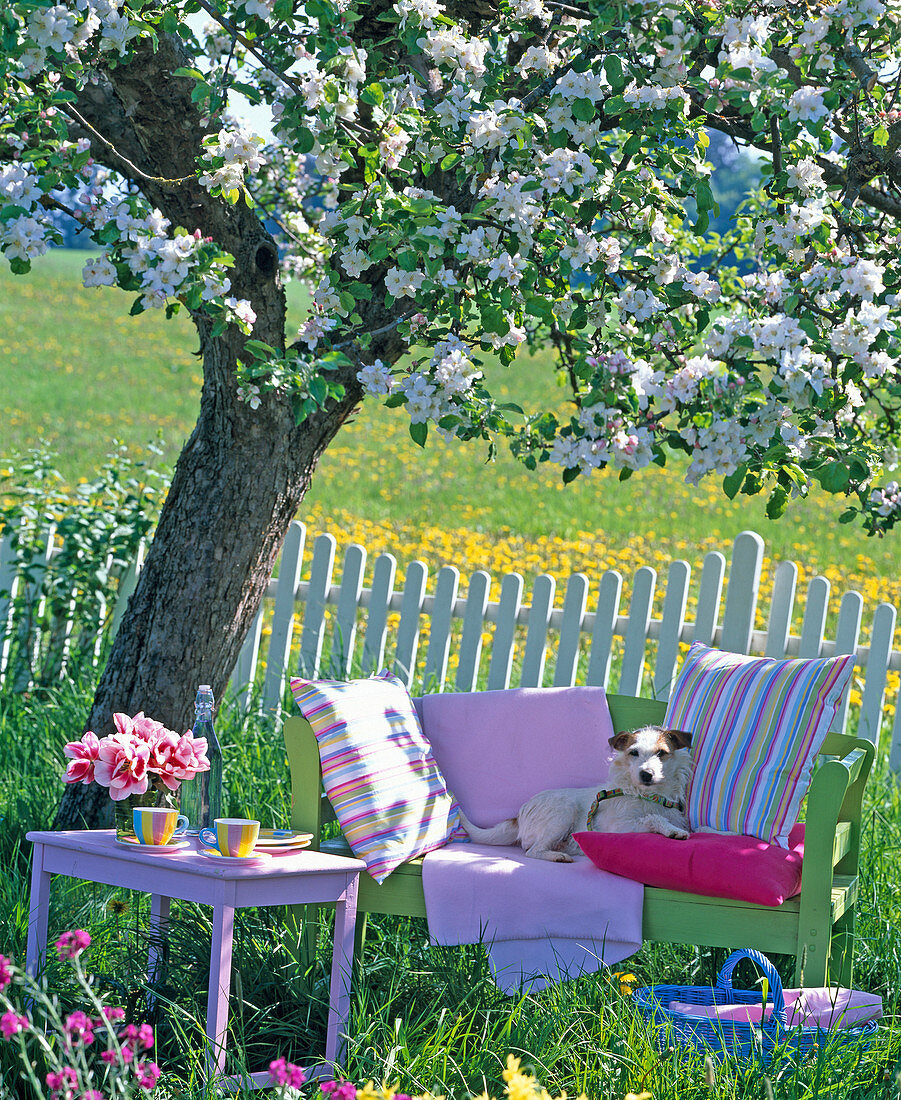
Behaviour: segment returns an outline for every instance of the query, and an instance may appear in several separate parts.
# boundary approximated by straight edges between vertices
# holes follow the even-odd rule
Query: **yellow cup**
[[[187,816],[177,814],[177,810],[164,807],[134,807],[133,812],[133,826],[136,837],[141,844],[159,846],[168,844],[174,835],[184,833],[188,824]]]
[[[200,829],[200,838],[203,843],[218,850],[223,856],[236,857],[246,857],[252,854],[259,835],[260,822],[252,819],[235,819],[219,818],[214,821],[215,829]]]

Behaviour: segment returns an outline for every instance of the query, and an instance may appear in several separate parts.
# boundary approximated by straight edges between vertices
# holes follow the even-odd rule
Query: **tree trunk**
[[[101,736],[113,732],[112,715],[119,710],[131,714],[141,710],[179,732],[191,725],[196,686],[209,682],[218,698],[222,695],[244,639],[261,602],[288,527],[308,487],[317,460],[354,405],[355,392],[316,419],[295,428],[285,403],[271,398],[255,411],[237,400],[234,393],[234,340],[206,340],[204,390],[199,420],[180,457],[148,556],[100,680],[86,726]],[[55,822],[58,828],[96,827],[110,816],[109,792],[98,786],[71,785],[66,791]]]
[[[245,338],[235,327],[214,338],[204,317],[196,317],[205,370],[199,419],[181,455],[144,568],[121,623],[85,725],[100,737],[113,732],[112,714],[142,711],[180,733],[191,724],[196,687],[203,681],[221,697],[248,630],[261,603],[290,521],[295,517],[321,454],[363,395],[353,366],[332,373],[330,379],[345,386],[345,396],[296,426],[287,398],[269,392],[256,411],[238,399],[235,372]],[[79,91],[79,113],[108,143],[94,142],[97,158],[132,180],[175,226],[198,227],[233,255],[232,294],[250,300],[257,315],[253,336],[277,348],[285,348],[285,297],[279,281],[276,245],[255,213],[242,202],[232,206],[213,198],[196,182],[194,158],[206,128],[190,98],[192,82],[172,74],[185,62],[178,39],[162,34],[156,47],[143,43],[129,63],[115,67]],[[111,821],[111,801],[104,787],[76,784],[67,787],[54,823],[59,828],[97,827]],[[360,305],[364,331],[383,330],[368,350],[372,357],[394,362],[403,349],[384,308],[384,290]]]

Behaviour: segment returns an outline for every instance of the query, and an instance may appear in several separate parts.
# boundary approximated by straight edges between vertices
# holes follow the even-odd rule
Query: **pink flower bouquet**
[[[206,738],[195,738],[190,731],[180,735],[140,712],[132,718],[120,712],[113,715],[117,733],[101,738],[91,731],[86,732],[80,740],[67,743],[64,749],[65,756],[70,759],[65,776],[66,783],[97,783],[109,789],[111,798],[118,803],[130,796],[144,794],[150,788],[178,790],[181,783],[210,768]]]

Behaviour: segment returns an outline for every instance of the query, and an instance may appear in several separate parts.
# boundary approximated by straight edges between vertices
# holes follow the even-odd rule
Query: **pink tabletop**
[[[354,872],[366,870],[362,860],[303,849],[274,852],[248,863],[234,863],[201,855],[199,849],[206,847],[195,837],[188,838],[188,846],[165,852],[145,849],[141,846],[116,842],[114,830],[77,831],[37,831],[26,833],[30,842],[89,856],[110,857],[147,869],[153,875],[153,868],[165,868],[166,872],[188,872],[192,875],[220,879],[278,879],[288,876]]]

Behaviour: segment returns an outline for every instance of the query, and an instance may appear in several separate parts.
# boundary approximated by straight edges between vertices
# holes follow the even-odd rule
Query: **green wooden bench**
[[[750,947],[766,952],[793,955],[796,961],[793,985],[821,986],[828,982],[850,986],[852,978],[853,942],[858,893],[858,876],[863,792],[873,762],[874,748],[869,742],[833,732],[827,736],[807,797],[802,892],[776,908],[649,887],[645,887],[642,936],[645,940],[727,948]],[[313,847],[336,853],[350,853],[343,836],[322,841],[322,826],[335,817],[323,793],[318,749],[312,729],[301,716],[291,716],[283,724],[292,785],[292,828],[313,833]],[[361,876],[358,904],[362,927],[369,912],[425,918],[420,858],[399,866],[380,886],[365,873]],[[616,732],[662,722],[667,705],[662,701],[612,694],[607,698]],[[315,935],[315,922],[307,921],[307,936]]]

